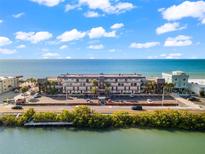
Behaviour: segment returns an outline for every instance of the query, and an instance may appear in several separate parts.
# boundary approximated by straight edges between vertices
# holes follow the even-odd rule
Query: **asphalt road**
[[[73,106],[25,106],[24,105],[23,110],[15,110],[11,109],[12,105],[0,105],[0,112],[1,114],[18,113],[24,112],[30,108],[33,108],[35,111],[40,112],[60,112],[63,110],[70,110],[70,111],[75,107]],[[97,112],[106,114],[110,114],[116,111],[121,111],[136,112],[140,112],[138,111],[133,111],[130,106],[91,106],[89,107]],[[205,113],[205,108],[201,108],[185,107],[143,107],[144,110],[156,110],[167,109],[184,110],[202,111],[204,111]]]

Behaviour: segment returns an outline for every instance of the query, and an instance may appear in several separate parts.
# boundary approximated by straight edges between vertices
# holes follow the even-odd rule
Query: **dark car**
[[[16,110],[20,109],[19,110],[24,108],[20,105],[16,105],[11,108],[13,109],[18,109]]]
[[[139,110],[139,111],[143,110],[142,106],[138,105],[136,106],[132,106],[132,110]]]
[[[194,101],[199,102],[201,100],[195,97],[191,97],[187,99],[190,101]]]

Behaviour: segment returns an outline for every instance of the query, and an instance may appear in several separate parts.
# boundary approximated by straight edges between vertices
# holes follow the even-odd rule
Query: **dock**
[[[34,121],[26,123],[23,125],[26,127],[39,127],[43,126],[41,127],[46,126],[55,126],[53,127],[58,126],[56,127],[61,126],[73,126],[73,123],[71,122],[32,122]]]

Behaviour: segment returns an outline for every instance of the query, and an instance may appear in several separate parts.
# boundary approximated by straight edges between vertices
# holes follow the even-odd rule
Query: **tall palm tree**
[[[166,92],[171,93],[175,85],[172,83],[165,83],[164,88]]]
[[[93,79],[92,82],[92,86],[91,91],[95,96],[95,98],[98,92],[98,81],[95,79]]]
[[[110,93],[110,83],[106,82],[104,85],[105,89],[105,93],[108,97]]]
[[[157,88],[157,85],[155,81],[148,81],[145,85],[145,92],[148,93],[155,93]]]

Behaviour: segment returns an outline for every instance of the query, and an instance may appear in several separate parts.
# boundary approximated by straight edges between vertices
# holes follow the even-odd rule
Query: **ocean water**
[[[65,128],[36,128],[32,129],[16,128],[0,128],[0,153],[3,154],[204,154],[205,148],[205,133],[195,132],[171,131],[158,130],[150,129],[149,130],[143,129],[124,129],[108,131],[98,131],[74,130]]]
[[[66,60],[60,59],[58,60],[0,60],[0,75],[22,75],[26,78],[31,77],[39,77],[56,76],[65,73],[140,73],[149,77],[161,76],[161,72],[168,72],[176,70],[179,70],[187,72],[191,78],[205,78],[205,60]]]

